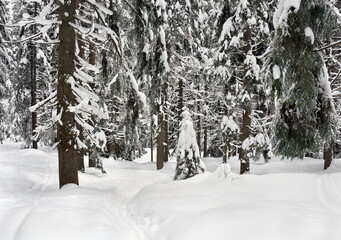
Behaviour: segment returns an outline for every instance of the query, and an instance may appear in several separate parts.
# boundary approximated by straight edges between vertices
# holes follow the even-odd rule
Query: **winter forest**
[[[0,240],[7,240],[107,240],[240,240],[245,239],[278,240],[308,239],[319,240],[341,240],[341,81],[341,1],[335,0],[0,0]]]

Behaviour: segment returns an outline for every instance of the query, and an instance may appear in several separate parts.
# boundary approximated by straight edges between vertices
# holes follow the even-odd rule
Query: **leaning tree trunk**
[[[73,76],[75,69],[75,42],[76,40],[74,28],[68,23],[75,23],[75,16],[76,0],[71,0],[59,5],[59,15],[61,22],[59,29],[59,51],[58,74],[57,99],[58,103],[58,113],[61,113],[61,124],[58,123],[58,130],[57,134],[59,141],[58,149],[59,169],[59,183],[60,187],[70,183],[79,184],[78,177],[77,146],[74,130],[76,124],[75,119],[75,114],[67,110],[69,106],[75,105],[76,101],[72,91],[71,85],[68,83],[68,79]]]
[[[31,40],[31,106],[37,105],[36,104],[37,81],[36,71],[37,65],[37,59],[36,57],[37,53],[36,49],[36,45],[33,40],[32,42]],[[35,134],[34,132],[37,126],[37,113],[38,112],[34,111],[31,113],[31,117],[32,137],[33,137],[32,144],[33,149],[37,149],[38,147],[37,141],[33,139]],[[36,34],[37,28],[36,24],[35,23],[32,27],[32,34]],[[37,14],[37,3],[34,3],[34,18]]]
[[[243,118],[241,130],[240,140],[241,144],[250,136],[251,132],[250,128],[251,126],[251,117],[250,119],[251,111],[251,100],[249,100],[245,103],[243,103]],[[241,147],[239,150],[240,170],[240,174],[246,173],[250,171],[250,163],[249,158],[247,155],[247,150]],[[251,50],[251,43],[250,45],[251,37],[251,30],[250,28],[247,24],[243,35],[243,39],[245,44],[243,48],[243,51],[246,57],[247,53]],[[250,84],[248,79],[244,76],[243,85],[244,88],[249,95],[250,93]],[[245,75],[247,71],[247,67],[245,64],[244,66],[244,73]]]

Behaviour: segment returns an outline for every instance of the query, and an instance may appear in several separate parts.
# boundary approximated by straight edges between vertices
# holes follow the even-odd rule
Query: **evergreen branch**
[[[39,33],[32,35],[31,36],[24,39],[19,40],[15,41],[3,41],[3,43],[13,44],[25,42],[36,38],[40,36],[42,33],[43,32],[39,32]]]
[[[146,21],[145,23],[145,21],[140,15],[136,9],[134,8],[130,2],[127,1],[129,0],[123,0],[123,2],[127,4],[129,8],[133,11],[140,20],[142,23],[145,28]]]
[[[337,45],[341,44],[341,40],[339,41],[337,41],[333,43],[327,45],[319,49],[314,50],[318,52],[319,51],[320,51],[333,47]]]
[[[44,100],[40,102],[33,106],[29,107],[29,110],[32,112],[34,112],[41,107],[52,100],[54,98],[57,96],[57,91],[53,91],[55,92],[52,92],[50,96]]]

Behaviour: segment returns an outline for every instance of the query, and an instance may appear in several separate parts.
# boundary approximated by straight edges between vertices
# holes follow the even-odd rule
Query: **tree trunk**
[[[330,166],[332,162],[332,144],[329,148],[325,149],[324,154],[323,152],[324,164],[324,170],[325,170],[330,167]]]
[[[94,44],[90,42],[89,45],[89,62],[91,65],[95,65],[95,61],[96,57],[95,48]],[[97,151],[95,150],[90,148],[89,155],[89,161],[88,166],[91,167],[96,167],[96,161],[97,155],[92,153],[94,152],[92,151]],[[93,83],[89,83],[90,87],[93,89],[95,88],[95,84]],[[92,119],[93,124],[95,121],[95,119]]]
[[[198,95],[196,104],[197,106],[197,130],[196,132],[197,142],[199,150],[199,155],[201,158],[201,120],[200,116],[201,112],[201,105],[200,107],[201,102],[200,102],[201,100],[199,96]],[[198,93],[200,89],[200,85],[198,82],[197,87],[197,88]],[[198,80],[198,75],[197,78]]]
[[[76,136],[74,132],[75,124],[75,116],[73,112],[68,111],[68,106],[75,105],[75,98],[72,91],[71,86],[67,81],[74,74],[75,68],[74,61],[75,63],[75,42],[76,40],[74,28],[68,22],[75,23],[75,16],[76,0],[71,0],[64,4],[60,4],[59,11],[59,16],[62,24],[59,27],[59,51],[58,74],[57,99],[58,103],[58,113],[61,113],[61,120],[62,124],[58,124],[58,130],[57,135],[59,142],[58,148],[59,170],[59,183],[60,189],[63,185],[71,183],[79,185],[78,176],[78,172],[77,149]]]
[[[206,109],[205,108],[204,129],[204,140],[203,153],[204,157],[207,157],[208,153],[207,154],[208,142],[208,132],[207,113]],[[208,107],[207,94],[208,89],[207,88],[207,84],[205,84],[205,104],[206,108]]]
[[[37,63],[36,54],[37,56],[36,49],[36,45],[32,40],[31,43],[31,48],[32,46],[31,53],[31,106],[34,106],[36,103],[36,93],[37,89],[36,82],[36,73]],[[35,134],[34,132],[37,126],[37,112],[35,111],[31,113],[32,129],[32,137],[33,139]],[[38,146],[37,141],[32,139],[32,147],[37,150]],[[37,14],[37,3],[34,3],[34,18]],[[32,27],[33,29],[32,34],[36,34],[37,29],[36,28],[36,24],[35,23]]]
[[[163,86],[164,103],[163,107],[164,111],[164,118],[163,122],[164,132],[164,155],[163,160],[164,162],[168,162],[169,147],[168,144],[169,133],[168,128],[168,90],[168,83],[166,79]]]
[[[182,116],[181,116],[183,109],[183,80],[181,79],[179,79],[178,85],[179,83],[178,90],[178,108],[177,106],[178,110],[178,129],[177,136],[179,139],[180,129],[180,125],[182,120]]]
[[[84,173],[85,172],[84,157],[85,151],[82,149],[77,152],[78,156],[77,155],[78,166],[78,170]],[[84,59],[84,53],[83,42],[80,34],[77,34],[77,42],[79,51],[78,56],[83,59]],[[80,133],[79,137],[80,141],[84,142],[84,137],[83,132],[84,130],[80,124],[76,124],[77,128],[78,129]],[[77,0],[76,1],[76,8],[78,8],[79,1]],[[82,66],[77,66],[80,67]]]
[[[251,126],[251,120],[250,116],[251,112],[251,100],[245,100],[248,101],[243,103],[243,118],[240,139],[241,144],[243,144],[244,140],[248,138],[250,136],[251,132],[250,128]],[[247,155],[247,151],[241,147],[239,150],[240,170],[240,174],[248,173],[250,170],[250,165],[249,158]],[[243,35],[243,40],[245,44],[243,48],[243,51],[246,57],[247,53],[251,50],[251,43],[250,45],[251,37],[251,30],[250,28],[247,24]],[[243,82],[243,86],[247,93],[248,94],[250,94],[250,83],[248,79],[244,76]],[[244,66],[244,73],[245,75],[247,71],[247,67],[245,64]]]
[[[155,161],[154,160],[154,155],[153,157],[154,151],[154,143],[153,128],[154,124],[153,115],[151,115],[150,131],[150,137],[151,153],[151,162]]]
[[[164,149],[163,143],[164,137],[163,123],[162,125],[163,121],[163,114],[161,113],[159,113],[158,120],[159,126],[157,138],[157,157],[156,162],[157,170],[162,169],[164,164],[163,165]]]
[[[223,105],[224,112],[224,116],[227,116],[228,114],[228,110],[226,100],[226,98],[228,94],[228,87],[227,83],[225,83],[224,88],[224,102],[223,100],[224,107]],[[225,137],[223,137],[223,161],[221,162],[226,163],[227,163],[227,157],[228,145],[227,138]]]
[[[250,132],[251,118],[250,119],[251,107],[249,106],[244,109],[242,125],[240,139],[241,143],[243,143],[245,139],[246,139],[250,136]],[[239,149],[239,159],[241,164],[240,167],[240,174],[246,173],[250,171],[250,164],[249,159],[247,155],[247,153],[242,147],[240,148]]]

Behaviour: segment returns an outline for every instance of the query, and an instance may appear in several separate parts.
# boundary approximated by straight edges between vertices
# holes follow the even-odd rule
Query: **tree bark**
[[[31,106],[37,105],[36,104],[36,93],[37,89],[36,83],[37,79],[36,75],[37,61],[36,57],[37,53],[36,49],[36,45],[32,40],[31,42],[31,91]],[[32,133],[32,137],[33,139],[35,134],[34,132],[37,126],[37,112],[35,111],[31,113]],[[36,140],[32,139],[32,147],[35,149],[39,148]],[[35,23],[32,27],[32,34],[36,34],[37,28],[36,24]],[[37,14],[37,4],[35,1],[34,6],[34,18]]]
[[[95,48],[94,44],[90,42],[89,45],[89,62],[91,65],[95,65],[96,55]],[[89,154],[89,161],[88,166],[91,167],[96,167],[96,159],[97,155],[95,154],[93,154],[94,149],[90,149]],[[89,83],[90,87],[93,89],[95,88],[95,84],[93,83]],[[96,119],[92,119],[93,124],[95,120]]]
[[[77,151],[78,170],[84,173],[85,172],[84,157],[85,151],[84,149]],[[79,51],[78,56],[83,59],[84,59],[84,53],[83,42],[80,34],[77,34],[77,42]],[[76,124],[77,128],[78,129],[80,133],[79,137],[80,141],[84,141],[83,129],[81,125],[80,124]],[[76,8],[78,8],[79,4],[79,0],[76,0]],[[81,67],[80,65],[79,67]]]
[[[251,111],[251,107],[249,106],[244,109],[242,125],[240,139],[241,143],[243,143],[245,139],[247,139],[250,135],[251,131],[250,130],[251,120],[250,115]],[[246,173],[250,171],[250,164],[249,159],[247,155],[247,152],[241,147],[240,149],[239,147],[239,151],[240,169],[240,174],[242,174]]]
[[[228,155],[227,157],[228,145],[227,138],[225,137],[223,137],[223,158],[222,162],[225,163],[227,163],[227,159]],[[224,105],[223,107],[224,111],[224,115],[226,116],[228,115],[228,111],[227,107],[226,98],[228,94],[228,87],[227,83],[225,83],[224,88],[224,99],[223,103]]]
[[[169,136],[168,125],[168,88],[168,83],[166,79],[163,86],[164,103],[163,107],[164,111],[163,128],[164,126],[164,144],[163,142],[164,148],[164,155],[163,160],[164,162],[168,162],[169,147],[168,145],[169,141],[168,140]]]
[[[250,129],[251,123],[251,117],[250,119],[251,111],[251,100],[246,100],[247,102],[243,104],[243,118],[240,139],[241,144],[249,137],[251,133]],[[245,150],[241,147],[239,150],[240,170],[240,174],[248,173],[250,170],[250,165],[249,158],[247,155],[247,151]],[[243,38],[244,44],[243,51],[245,55],[246,56],[251,49],[251,31],[250,26],[246,24],[244,33],[243,34]],[[243,86],[247,93],[248,94],[250,94],[250,83],[248,79],[244,76],[243,82]],[[245,75],[247,71],[247,67],[245,64],[244,66],[244,73]]]
[[[330,166],[332,162],[332,144],[329,148],[325,149],[324,154],[323,152],[324,164],[324,170],[328,169]]]
[[[204,128],[204,140],[203,153],[204,157],[207,157],[208,153],[207,154],[208,140],[208,129],[207,116],[208,118],[207,113],[205,108]],[[207,88],[207,84],[205,84],[205,102],[206,108],[208,107],[207,94],[208,89]]]
[[[164,141],[164,132],[162,124],[163,122],[163,114],[161,113],[159,113],[158,117],[159,129],[157,137],[157,157],[156,162],[157,170],[162,169],[164,164],[163,162],[164,152],[163,139]]]
[[[78,174],[77,148],[76,137],[74,129],[76,127],[75,116],[73,112],[68,111],[68,107],[71,105],[75,105],[75,97],[73,94],[71,86],[68,82],[68,79],[73,76],[75,69],[75,42],[76,40],[74,28],[68,22],[75,23],[75,16],[76,0],[71,0],[64,4],[60,4],[59,13],[61,24],[59,28],[59,47],[58,78],[57,94],[58,108],[58,113],[61,113],[61,120],[62,124],[58,124],[57,131],[58,129],[57,135],[59,142],[58,148],[59,170],[59,183],[60,189],[63,185],[71,183],[79,185]]]
[[[183,109],[183,80],[181,79],[179,79],[178,85],[179,83],[178,90],[178,108],[177,106],[178,110],[178,129],[177,136],[179,139],[180,130],[180,126],[182,119],[182,114],[181,116]]]
[[[201,158],[201,120],[200,116],[201,112],[201,105],[200,107],[201,102],[200,102],[201,100],[198,94],[196,105],[197,105],[197,129],[196,134],[197,142],[199,150],[199,155]],[[199,81],[197,84],[197,90],[199,93],[200,87]],[[198,80],[198,76],[197,75],[197,80]]]
[[[150,142],[151,148],[151,162],[155,161],[154,160],[154,155],[153,157],[154,151],[154,143],[153,128],[154,123],[153,116],[152,114],[151,116],[150,131],[150,140],[151,144]]]

